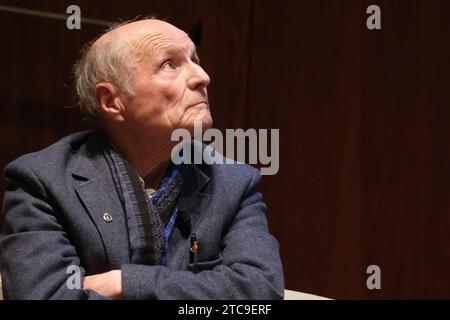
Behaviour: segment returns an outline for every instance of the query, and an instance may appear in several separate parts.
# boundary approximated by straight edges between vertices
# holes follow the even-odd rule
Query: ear
[[[95,85],[95,93],[98,105],[101,111],[105,118],[113,121],[122,122],[125,120],[124,115],[125,107],[120,91],[118,87],[112,83],[106,82],[101,82]]]

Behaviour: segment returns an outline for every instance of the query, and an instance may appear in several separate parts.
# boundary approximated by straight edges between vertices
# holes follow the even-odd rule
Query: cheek
[[[148,83],[145,87],[141,87],[140,90],[136,90],[136,94],[135,97],[138,102],[139,106],[142,112],[151,113],[167,110],[169,108],[178,101],[178,93],[176,86],[172,83],[165,81],[156,82]]]
[[[152,109],[159,110],[159,112],[171,114],[180,112],[183,106],[182,102],[184,94],[183,88],[175,79],[171,81],[161,81],[152,85],[152,89],[148,91],[146,97],[142,100],[145,100],[147,106],[151,106]]]
[[[164,84],[161,88],[161,93],[165,98],[169,104],[175,104],[181,101],[183,97],[184,93],[184,88],[185,88],[181,82],[181,81],[174,80]]]
[[[184,102],[185,91],[185,87],[180,81],[174,80],[169,83],[165,83],[162,87],[161,85],[159,93],[161,97],[161,105],[166,111],[170,117],[179,117],[183,113],[186,106]]]
[[[135,95],[133,98],[133,103],[131,104],[133,116],[137,122],[155,123],[168,122],[172,123],[177,122],[182,117],[186,107],[184,101],[184,96],[186,87],[179,77],[175,77],[171,78],[165,78],[153,79],[150,81],[144,81],[140,82],[138,87],[135,87]]]

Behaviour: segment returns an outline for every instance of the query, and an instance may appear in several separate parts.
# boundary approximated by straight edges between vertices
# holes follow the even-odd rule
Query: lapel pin
[[[112,220],[112,215],[110,213],[106,212],[105,212],[103,216],[103,219],[107,222],[111,222]]]

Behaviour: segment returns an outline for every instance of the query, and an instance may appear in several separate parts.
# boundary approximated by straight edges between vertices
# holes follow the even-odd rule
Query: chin
[[[190,132],[192,136],[194,136],[194,132],[195,124],[199,122],[201,123],[201,131],[203,132],[212,127],[213,121],[210,115],[205,115],[203,116],[194,118],[185,125],[182,126]],[[199,127],[196,128],[196,129],[198,133]]]
[[[197,114],[190,123],[193,129],[195,122],[201,122],[202,124],[202,129],[203,131],[208,129],[212,127],[213,122],[211,114],[209,110],[203,110]]]
[[[202,127],[203,131],[204,131],[212,127],[213,122],[212,118],[210,114],[207,114],[209,115],[205,115],[201,120],[198,120],[202,122]]]

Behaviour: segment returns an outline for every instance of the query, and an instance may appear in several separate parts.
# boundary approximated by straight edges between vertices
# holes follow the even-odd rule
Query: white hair
[[[97,39],[104,34],[112,31],[124,25],[138,20],[151,19],[155,19],[154,15],[140,19],[135,19],[115,24],[94,40],[85,45],[82,51],[81,57],[75,65],[74,70],[75,85],[79,106],[86,120],[99,121],[101,114],[97,101],[95,91],[96,84],[100,82],[110,82],[114,84],[124,93],[130,96],[134,95],[131,83],[132,74],[137,58],[137,54],[126,40],[122,39],[116,39],[93,45]]]

